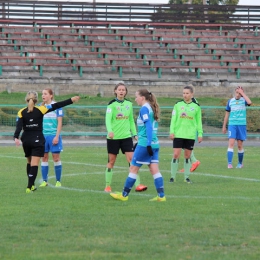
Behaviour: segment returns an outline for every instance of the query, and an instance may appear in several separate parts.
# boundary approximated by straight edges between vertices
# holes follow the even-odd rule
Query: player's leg
[[[49,154],[48,154],[50,150],[52,140],[53,139],[49,137],[51,136],[45,136],[45,146],[44,155],[42,159],[41,160],[41,172],[43,181],[40,185],[39,187],[44,187],[48,186],[48,182],[49,164],[48,162],[49,158]]]
[[[238,164],[236,168],[242,168],[243,166],[244,151],[243,146],[243,141],[246,140],[246,126],[238,126],[237,140],[238,152]]]
[[[229,169],[233,168],[232,164],[234,152],[234,146],[236,138],[236,133],[237,131],[236,126],[231,126],[233,125],[229,126],[228,127],[228,135],[229,139],[228,144],[227,155],[228,167]]]
[[[190,155],[192,151],[193,150],[189,150],[192,149],[190,145],[187,145],[186,144],[184,151],[184,156],[185,160],[184,167],[184,181],[188,183],[192,183],[191,182],[189,178],[191,165]],[[192,143],[192,140],[187,140],[187,142],[188,144]]]
[[[150,172],[152,175],[154,180],[154,184],[157,192],[157,196],[154,198],[149,200],[152,201],[157,201],[159,202],[166,201],[166,200],[164,192],[164,181],[163,177],[160,172],[158,164],[159,164],[159,149],[153,149],[154,154],[153,154],[151,163],[149,166]]]
[[[200,161],[196,159],[195,154],[194,156],[194,151],[193,149],[190,156],[191,164],[192,164],[190,170],[192,172],[196,170],[200,164]]]
[[[178,168],[179,163],[179,159],[182,149],[183,139],[179,138],[174,138],[173,143],[173,157],[171,163],[171,175],[170,182],[172,182],[176,181],[176,176]]]
[[[127,138],[122,140],[121,141],[121,150],[124,155],[125,153],[125,155],[130,167],[131,160],[132,161],[134,147],[133,149],[133,143],[132,138]],[[137,192],[141,192],[147,190],[147,186],[142,184],[141,185],[140,176],[138,173],[135,183],[135,191]]]
[[[53,144],[53,141],[52,143],[50,151],[51,151],[54,164],[54,170],[56,178],[56,187],[61,187],[61,183],[62,169],[62,164],[60,156],[60,153],[63,149],[62,139],[60,135],[59,138],[59,140],[57,144]]]

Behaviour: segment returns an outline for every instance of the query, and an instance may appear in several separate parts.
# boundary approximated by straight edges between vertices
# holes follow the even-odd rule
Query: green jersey
[[[110,101],[107,107],[106,114],[106,125],[107,131],[108,133],[113,132],[114,134],[114,138],[112,139],[123,139],[131,137],[136,135],[136,129],[133,115],[133,111],[132,102],[129,101],[125,99],[121,101],[117,99],[113,99],[115,100]],[[108,134],[106,138],[109,138]]]
[[[179,138],[187,139],[191,139],[195,140],[197,136],[197,132],[198,133],[198,137],[202,137],[203,133],[202,125],[201,110],[199,104],[193,101],[189,103],[187,103],[183,100],[176,103],[173,109],[170,127],[170,134],[174,134],[174,137]]]

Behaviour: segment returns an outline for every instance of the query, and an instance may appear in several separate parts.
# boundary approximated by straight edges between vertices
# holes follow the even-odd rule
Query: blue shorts
[[[153,148],[153,156],[150,156],[147,151],[147,148],[142,146],[137,145],[136,149],[135,149],[131,163],[131,165],[135,166],[140,167],[145,164],[145,165],[149,165],[152,163],[159,163],[159,148]]]
[[[62,140],[61,136],[59,136],[59,140],[57,144],[55,145],[54,146],[52,142],[55,136],[56,135],[51,135],[49,136],[45,136],[45,153],[50,153],[48,152],[55,153],[60,153],[63,149]]]
[[[243,141],[246,140],[247,134],[246,129],[246,125],[229,125],[228,128],[228,136],[229,140],[230,138]]]

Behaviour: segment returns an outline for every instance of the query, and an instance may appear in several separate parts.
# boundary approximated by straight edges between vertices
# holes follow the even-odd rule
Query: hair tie
[[[150,93],[149,91],[149,95],[152,95],[151,91]]]

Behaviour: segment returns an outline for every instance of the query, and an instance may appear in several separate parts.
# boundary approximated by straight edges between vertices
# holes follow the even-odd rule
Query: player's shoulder
[[[192,100],[192,102],[199,106],[200,106],[196,98],[193,97]]]
[[[184,100],[178,100],[177,102],[176,100],[175,107],[177,105],[178,106],[184,103]]]
[[[118,101],[115,99],[114,99],[110,101],[109,100],[108,105],[114,104],[114,103]]]

